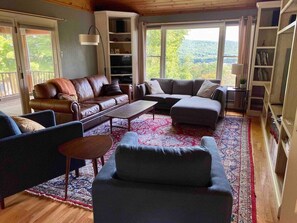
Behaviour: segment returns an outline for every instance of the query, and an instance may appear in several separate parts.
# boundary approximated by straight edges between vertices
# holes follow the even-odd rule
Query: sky
[[[218,41],[219,35],[219,28],[198,28],[194,29],[188,29],[190,30],[188,36],[187,34],[186,39],[193,40],[199,40],[214,41]],[[238,26],[227,26],[226,36],[226,40],[234,41],[238,41]]]

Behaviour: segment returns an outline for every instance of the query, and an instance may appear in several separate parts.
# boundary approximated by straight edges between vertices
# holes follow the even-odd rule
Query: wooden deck
[[[14,96],[15,97],[5,98],[0,99],[0,111],[1,111],[9,115],[20,115],[24,112],[22,112],[21,101],[20,97]]]

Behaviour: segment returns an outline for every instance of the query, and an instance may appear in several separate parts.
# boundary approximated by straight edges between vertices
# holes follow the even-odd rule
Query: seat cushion
[[[172,94],[179,94],[188,95],[192,95],[193,89],[193,82],[194,84],[193,80],[173,80],[173,83]]]
[[[162,184],[180,185],[201,187],[209,185],[210,181],[211,161],[211,156],[207,148],[198,147],[184,148],[152,147],[154,146],[131,146],[130,144],[120,143],[115,153],[116,167],[116,173],[118,177],[124,180],[140,182],[144,182]]]
[[[80,103],[80,118],[82,119],[94,114],[98,113],[100,110],[100,109],[99,105],[93,104],[88,104]]]
[[[112,107],[116,105],[116,99],[115,101],[114,96],[101,96],[99,97],[98,97],[84,101],[83,103],[86,104],[95,104],[99,105],[100,109],[101,110],[105,110]]]
[[[124,94],[120,95],[116,95],[112,97],[115,99],[117,105],[127,103],[129,102],[129,98],[128,95]]]
[[[12,118],[1,111],[0,112],[0,139],[3,138],[11,136],[16,135],[22,134],[19,128],[15,122]]]
[[[165,103],[165,99],[169,96],[171,95],[167,94],[148,94],[150,95],[145,95],[143,98],[143,100],[156,101],[159,103]]]
[[[173,122],[185,123],[190,124],[194,124],[205,125],[215,129],[216,123],[221,109],[221,105],[218,101],[206,98],[196,96],[192,96],[194,97],[182,99],[172,106],[170,112]]]
[[[169,95],[168,98],[167,96],[165,100],[167,104],[172,105],[173,105],[180,100],[184,98],[189,98],[192,96],[190,95],[175,94],[171,94],[173,95]]]

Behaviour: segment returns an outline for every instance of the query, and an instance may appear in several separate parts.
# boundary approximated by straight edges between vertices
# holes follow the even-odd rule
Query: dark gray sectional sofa
[[[173,124],[180,123],[192,124],[208,126],[215,130],[218,117],[224,117],[224,112],[226,100],[226,87],[221,86],[217,88],[211,98],[203,98],[196,95],[204,81],[203,79],[189,80],[179,80],[160,78],[151,79],[158,81],[161,87],[165,94],[149,94],[148,90],[145,84],[140,84],[136,86],[136,98],[144,100],[157,101],[158,103],[156,106],[157,109],[170,109],[170,114],[172,118]],[[220,80],[211,80],[212,82],[220,84]]]

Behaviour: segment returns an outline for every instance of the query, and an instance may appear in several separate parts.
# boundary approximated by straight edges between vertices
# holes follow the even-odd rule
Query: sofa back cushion
[[[211,156],[209,152],[206,148],[199,147],[181,148],[156,147],[150,146],[132,146],[128,144],[120,144],[117,149],[115,154],[116,164],[116,171],[117,175],[120,179],[139,182],[144,182],[175,185],[194,186],[200,186],[198,187],[208,186],[210,182],[211,160]]]
[[[173,81],[172,79],[162,78],[153,78],[150,80],[157,80],[159,83],[161,88],[164,92],[166,94],[172,94]]]
[[[39,99],[48,99],[56,97],[57,93],[57,89],[54,84],[50,83],[42,83],[34,86],[34,90],[33,95],[34,93],[34,98]]]
[[[97,97],[100,95],[102,87],[105,84],[109,84],[108,80],[107,79],[104,75],[91,75],[93,76],[88,76],[86,77],[90,84],[93,90],[94,96]]]
[[[94,98],[94,95],[93,90],[87,78],[79,78],[75,79],[72,79],[71,81],[73,84],[77,94],[78,100],[80,102],[93,98]]]
[[[188,95],[192,95],[193,89],[193,80],[173,80],[173,87],[172,94],[179,94]]]
[[[12,118],[1,111],[0,112],[0,139],[3,138],[15,135],[17,135],[21,134],[21,132],[14,120]]]
[[[197,95],[197,93],[202,85],[205,79],[195,79],[194,82],[192,95]],[[221,81],[216,79],[213,79],[209,81],[211,81],[211,82],[219,84],[221,83]]]

